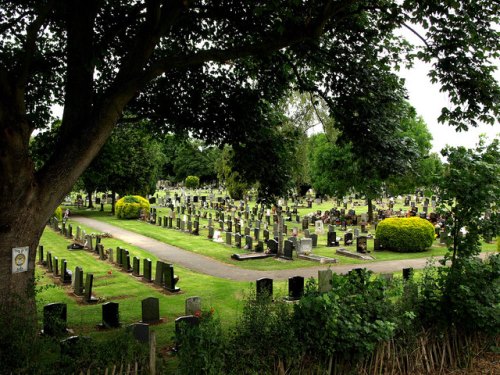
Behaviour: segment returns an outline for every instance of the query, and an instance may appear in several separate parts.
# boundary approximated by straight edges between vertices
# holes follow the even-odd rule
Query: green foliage
[[[61,222],[63,217],[63,211],[61,206],[58,206],[55,211],[54,210],[53,216],[56,217],[59,222]]]
[[[484,261],[478,258],[458,258],[450,268],[440,267],[427,267],[422,278],[419,306],[419,319],[426,328],[432,327],[443,329],[456,326],[461,332],[470,334],[479,332],[494,337],[500,333],[500,316],[499,312],[500,300],[500,254],[494,254]]]
[[[115,207],[115,211],[117,218],[122,219],[137,219],[141,216],[141,211],[148,216],[149,213],[150,205],[148,200],[140,196],[131,196],[129,195],[122,198],[117,201]]]
[[[376,238],[379,239],[382,246],[387,249],[402,252],[410,252],[423,251],[431,246],[435,237],[433,225],[427,220],[415,217],[409,218],[388,218],[379,223],[376,230]]]
[[[497,211],[500,206],[500,141],[496,138],[489,145],[485,145],[485,139],[481,138],[475,149],[468,149],[464,147],[448,147],[442,151],[443,156],[447,157],[444,173],[439,182],[439,195],[441,199],[440,209],[441,213],[446,219],[446,228],[453,240],[451,249],[453,253],[453,260],[457,257],[466,257],[478,254],[480,250],[479,241],[481,234],[494,235],[500,226],[500,216]],[[482,218],[489,211],[489,219]]]
[[[211,311],[202,311],[199,315],[199,324],[193,325],[185,323],[180,324],[176,333],[176,341],[178,348],[179,363],[178,370],[180,374],[192,375],[203,374],[217,375],[223,373],[225,347],[227,343],[223,334],[219,318],[213,315],[213,310]]]
[[[200,178],[196,176],[187,176],[185,180],[185,187],[189,189],[195,189],[199,187],[200,183]]]

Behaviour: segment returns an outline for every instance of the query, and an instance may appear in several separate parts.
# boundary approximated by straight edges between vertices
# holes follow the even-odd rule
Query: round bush
[[[63,211],[61,206],[58,206],[55,210],[53,214],[54,217],[56,217],[58,221],[62,221],[63,215]]]
[[[117,201],[115,205],[115,210],[116,216],[120,219],[139,219],[142,209],[145,215],[149,214],[150,205],[148,200],[140,196],[134,195],[136,196],[127,195]]]
[[[387,249],[400,252],[416,252],[423,251],[432,245],[434,238],[434,227],[428,220],[415,217],[410,218],[388,218],[379,223],[376,230],[376,238],[380,240],[380,244]]]
[[[185,182],[185,187],[189,189],[195,189],[199,187],[200,182],[199,177],[195,176],[187,176]]]

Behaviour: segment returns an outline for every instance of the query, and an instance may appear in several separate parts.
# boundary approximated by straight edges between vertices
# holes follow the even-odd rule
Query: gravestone
[[[318,235],[315,233],[314,233],[310,235],[310,237],[312,241],[312,247],[317,247],[318,239]]]
[[[310,238],[302,238],[300,241],[298,249],[298,253],[305,254],[307,255],[308,254],[312,253],[312,239]]]
[[[367,253],[368,251],[367,241],[367,237],[363,236],[361,236],[356,239],[356,251],[359,253]]]
[[[180,337],[183,333],[184,332],[190,328],[198,325],[200,320],[200,318],[196,316],[190,315],[186,315],[188,316],[183,316],[176,318],[175,323],[175,328],[176,342],[175,349],[177,350],[179,349],[179,345]]]
[[[142,319],[141,323],[153,324],[160,322],[159,299],[154,297],[149,297],[141,301],[142,309]]]
[[[116,328],[120,327],[119,318],[119,304],[114,302],[107,302],[102,305],[102,320],[101,327],[110,328]]]
[[[172,264],[166,264],[165,272],[164,287],[166,289],[170,292],[176,293],[180,291],[180,287],[176,287],[176,283],[177,283],[179,279],[174,273],[174,268]]]
[[[344,239],[344,244],[345,246],[350,245],[353,243],[353,234],[350,232],[346,233],[345,232]]]
[[[55,277],[59,277],[59,263],[58,258],[59,257],[55,256],[53,258],[53,276]]]
[[[257,300],[264,299],[262,298],[267,298],[272,299],[273,295],[273,279],[269,278],[261,278],[257,280],[256,281],[256,296]]]
[[[300,299],[303,295],[304,291],[304,277],[300,276],[293,276],[295,277],[290,277],[288,280],[288,299],[291,300],[296,300]]]
[[[359,236],[359,230],[360,229],[356,228],[354,230],[354,238],[358,238]]]
[[[197,296],[193,296],[195,297],[190,297],[185,300],[185,315],[196,315],[197,313],[201,313],[201,298]]]
[[[336,237],[336,232],[334,231],[329,231],[327,234],[327,247],[334,247],[339,246],[339,244]]]
[[[325,293],[331,290],[332,288],[332,280],[333,274],[331,269],[327,269],[329,270],[319,270],[318,273],[318,289],[319,293]]]
[[[376,238],[374,240],[374,251],[382,251],[382,248],[381,244],[380,239]]]
[[[44,306],[43,311],[43,334],[50,336],[57,336],[64,335],[67,331],[67,305],[63,303],[52,303]]]
[[[226,245],[231,245],[232,243],[232,233],[228,231],[224,233],[226,233]]]
[[[127,330],[131,332],[133,337],[138,341],[145,344],[149,343],[149,325],[144,323],[135,323],[128,326]]]
[[[152,262],[148,257],[147,259],[143,259],[143,280],[147,282],[152,282]]]
[[[122,262],[122,249],[118,246],[116,249],[116,263],[121,266]]]
[[[81,267],[77,266],[75,269],[74,278],[74,287],[73,285],[74,294],[78,296],[82,296],[84,294],[83,291],[84,290],[83,283],[83,270]]]
[[[260,233],[260,229],[256,228],[254,228],[254,238],[257,242],[259,239]]]
[[[264,242],[262,241],[257,241],[257,244],[255,246],[255,252],[263,252],[264,250]]]
[[[64,258],[61,262],[61,268],[60,279],[62,283],[67,284],[71,283],[72,273],[72,272],[67,269],[67,262]]]
[[[193,228],[192,233],[194,235],[199,235],[199,221],[197,220],[195,220],[193,224]]]
[[[274,239],[270,240],[267,243],[268,252],[271,254],[277,254],[278,252],[278,241]]]
[[[139,277],[140,275],[140,260],[138,257],[134,256],[133,260],[133,264],[132,273],[134,276]]]
[[[241,235],[240,233],[236,233],[235,236],[235,245],[237,248],[241,248]]]
[[[49,251],[47,251],[47,272],[50,273],[54,272],[54,270],[52,264],[52,253]]]
[[[251,251],[253,247],[253,241],[251,236],[247,235],[245,237],[245,244],[244,249],[250,250]]]
[[[402,271],[403,279],[404,281],[408,281],[411,277],[413,273],[413,268],[403,268]]]
[[[284,241],[283,258],[291,260],[293,259],[293,250],[294,244],[293,242],[289,240],[286,240]]]
[[[103,244],[99,243],[97,246],[98,251],[99,255],[99,259],[102,260],[106,260],[106,256],[104,251],[104,247]]]
[[[40,245],[38,249],[38,264],[44,265],[44,249],[43,245]]]
[[[165,263],[161,261],[157,261],[156,266],[156,270],[154,283],[160,286],[162,286],[164,283],[164,277],[165,279],[164,272],[165,274],[166,265]]]
[[[303,232],[304,237],[306,238],[310,238],[310,233],[309,229],[304,229]]]
[[[270,238],[269,231],[268,229],[264,229],[263,234],[264,240],[265,242],[269,241],[269,236]]]
[[[306,218],[305,216],[302,220],[302,230],[308,229],[309,224],[307,216]]]
[[[209,226],[208,229],[208,236],[206,236],[210,239],[213,239],[214,233],[214,228],[213,226]]]
[[[322,221],[321,220],[317,220],[316,222],[315,220],[315,233],[318,234],[323,234],[324,232],[324,225]]]
[[[85,286],[84,297],[84,301],[87,303],[94,303],[98,301],[98,299],[92,295],[93,279],[93,273],[87,273],[86,276]]]

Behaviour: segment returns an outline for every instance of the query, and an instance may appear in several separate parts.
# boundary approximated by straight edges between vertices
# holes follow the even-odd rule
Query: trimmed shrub
[[[189,189],[195,189],[199,187],[200,182],[199,177],[195,176],[187,176],[185,182],[185,187]]]
[[[377,227],[376,234],[376,238],[380,240],[380,244],[387,249],[400,252],[416,252],[423,251],[432,245],[434,238],[434,227],[428,220],[415,217],[410,218],[389,218],[382,221]]]
[[[58,206],[55,211],[54,210],[53,216],[57,218],[58,221],[62,221],[63,215],[63,211],[61,206]]]
[[[115,205],[115,211],[117,218],[122,219],[138,219],[140,216],[142,209],[144,214],[148,215],[150,207],[149,201],[143,197],[135,195],[135,196],[128,195],[118,200]]]

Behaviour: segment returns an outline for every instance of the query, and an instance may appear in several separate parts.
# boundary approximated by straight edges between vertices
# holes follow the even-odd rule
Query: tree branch
[[[423,36],[422,36],[416,31],[411,27],[405,23],[402,23],[402,25],[412,32],[415,35],[421,40],[422,40],[424,44],[425,44],[427,48],[430,48],[430,46]]]

